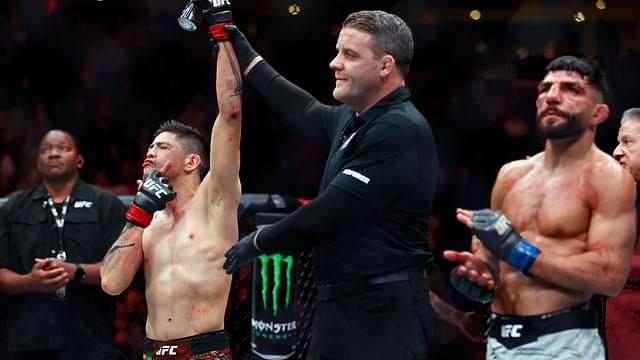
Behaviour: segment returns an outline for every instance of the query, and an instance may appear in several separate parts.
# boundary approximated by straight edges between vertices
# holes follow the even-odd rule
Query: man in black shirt
[[[116,359],[114,332],[115,299],[102,292],[99,271],[102,258],[124,224],[123,218],[125,207],[116,195],[86,183],[79,178],[79,170],[85,161],[78,148],[76,138],[66,131],[51,130],[41,140],[36,167],[42,178],[42,184],[14,195],[0,210],[0,291],[10,295],[8,311],[9,350],[11,359]]]
[[[619,295],[606,299],[605,321],[606,331],[606,345],[608,359],[613,360],[634,358],[640,351],[640,344],[637,340],[637,332],[629,331],[640,325],[640,287],[640,249],[638,242],[640,231],[640,197],[636,197],[636,233],[635,248],[631,263],[631,268],[627,277],[625,285]],[[628,108],[622,115],[618,135],[618,144],[613,153],[614,158],[632,175],[636,183],[636,191],[640,182],[640,107]]]
[[[231,273],[261,253],[312,247],[314,275],[318,284],[319,302],[315,315],[309,359],[368,358],[424,359],[432,331],[433,315],[428,296],[428,286],[422,268],[431,258],[424,237],[432,208],[437,168],[436,150],[430,126],[410,101],[410,93],[404,82],[413,53],[413,41],[410,29],[399,17],[382,11],[361,11],[349,15],[343,24],[336,47],[338,55],[329,63],[337,78],[333,96],[345,105],[326,106],[281,76],[253,50],[242,33],[234,25],[225,27],[232,35],[240,64],[247,80],[287,124],[329,151],[318,197],[275,225],[265,227],[245,237],[227,253],[226,270]]]

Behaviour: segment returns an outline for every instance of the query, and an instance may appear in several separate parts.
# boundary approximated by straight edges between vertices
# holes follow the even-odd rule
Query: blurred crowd
[[[284,1],[246,1],[234,10],[235,20],[263,56],[289,78],[328,103],[334,79],[327,65],[335,52],[334,46],[340,19],[353,9],[379,7],[404,17],[413,30],[417,49],[407,81],[415,103],[431,124],[437,142],[440,162],[438,189],[429,240],[436,257],[436,272],[447,274],[451,266],[441,259],[442,249],[468,249],[468,232],[454,220],[455,207],[474,209],[488,206],[490,188],[501,164],[542,150],[535,128],[535,89],[549,59],[566,53],[598,58],[610,79],[612,112],[609,121],[600,127],[596,143],[609,154],[614,146],[621,111],[639,103],[640,79],[640,21],[615,23],[600,19],[580,24],[569,19],[543,21],[527,20],[521,12],[530,2],[517,0],[503,10],[504,21],[473,22],[466,17],[451,19],[442,15],[449,6],[464,6],[468,1],[423,3],[418,1],[368,2],[301,2],[302,12],[296,16],[288,15]],[[173,117],[208,134],[217,113],[213,80],[214,65],[206,32],[185,33],[175,21],[182,4],[168,1],[102,1],[12,0],[0,2],[0,198],[39,183],[34,165],[39,141],[49,128],[63,128],[76,133],[87,162],[80,175],[87,181],[122,195],[134,193],[150,136],[160,123]],[[245,88],[241,178],[244,192],[278,193],[296,197],[314,198],[325,155],[304,139],[300,139],[280,125],[251,88]],[[144,303],[141,292],[134,290],[121,299],[116,323],[120,346],[140,346]],[[444,324],[437,341],[443,354],[458,351],[462,337]],[[440,295],[464,308],[474,308],[457,294],[437,275],[434,286]]]

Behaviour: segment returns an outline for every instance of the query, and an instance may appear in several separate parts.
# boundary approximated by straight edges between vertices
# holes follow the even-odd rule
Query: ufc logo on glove
[[[153,179],[149,178],[144,182],[143,187],[147,190],[148,190],[152,193],[157,197],[160,198],[164,195],[168,195],[168,192],[157,184]]]
[[[497,220],[495,224],[495,228],[497,233],[501,236],[505,234],[507,230],[509,230],[511,224],[508,219],[504,216],[500,216]]]

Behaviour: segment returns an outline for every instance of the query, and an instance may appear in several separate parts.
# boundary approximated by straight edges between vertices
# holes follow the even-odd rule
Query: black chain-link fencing
[[[232,353],[235,360],[241,360],[253,358],[251,351],[251,327],[252,285],[252,264],[250,263],[234,274],[225,320],[225,326],[230,338]],[[303,250],[297,254],[296,280],[296,329],[297,337],[294,354],[290,359],[305,359],[311,335],[313,314],[315,310],[316,291],[312,271],[311,250]],[[256,229],[256,215],[265,217],[264,211],[268,211],[274,214],[286,214],[301,206],[301,202],[296,199],[276,195],[260,194],[244,194],[241,200],[239,215],[240,238]]]

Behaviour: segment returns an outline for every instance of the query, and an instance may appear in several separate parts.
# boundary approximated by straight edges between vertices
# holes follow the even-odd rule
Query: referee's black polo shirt
[[[422,265],[432,257],[428,250],[425,235],[431,213],[437,173],[437,153],[430,125],[410,101],[410,92],[406,86],[402,86],[384,98],[361,116],[364,123],[351,139],[344,133],[355,115],[349,106],[334,107],[322,115],[325,128],[330,124],[334,124],[331,148],[322,179],[320,192],[330,185],[335,186],[363,200],[377,210],[375,214],[356,226],[345,226],[335,240],[315,246],[313,250],[313,257],[316,280],[322,283],[346,280],[364,276],[386,273],[409,267]]]
[[[29,293],[10,297],[8,307],[9,349],[14,351],[55,349],[73,351],[115,351],[114,334],[115,298],[104,293],[99,285],[85,285],[75,284],[67,287],[68,301],[54,300],[55,294]],[[54,257],[59,247],[58,235],[49,207],[44,205],[47,197],[46,189],[41,185],[13,196],[0,210],[0,267],[8,268],[19,274],[29,274],[34,264],[34,258]],[[71,193],[63,230],[63,240],[68,262],[77,263],[93,263],[101,261],[106,252],[119,235],[124,225],[125,207],[116,195],[78,180]]]

